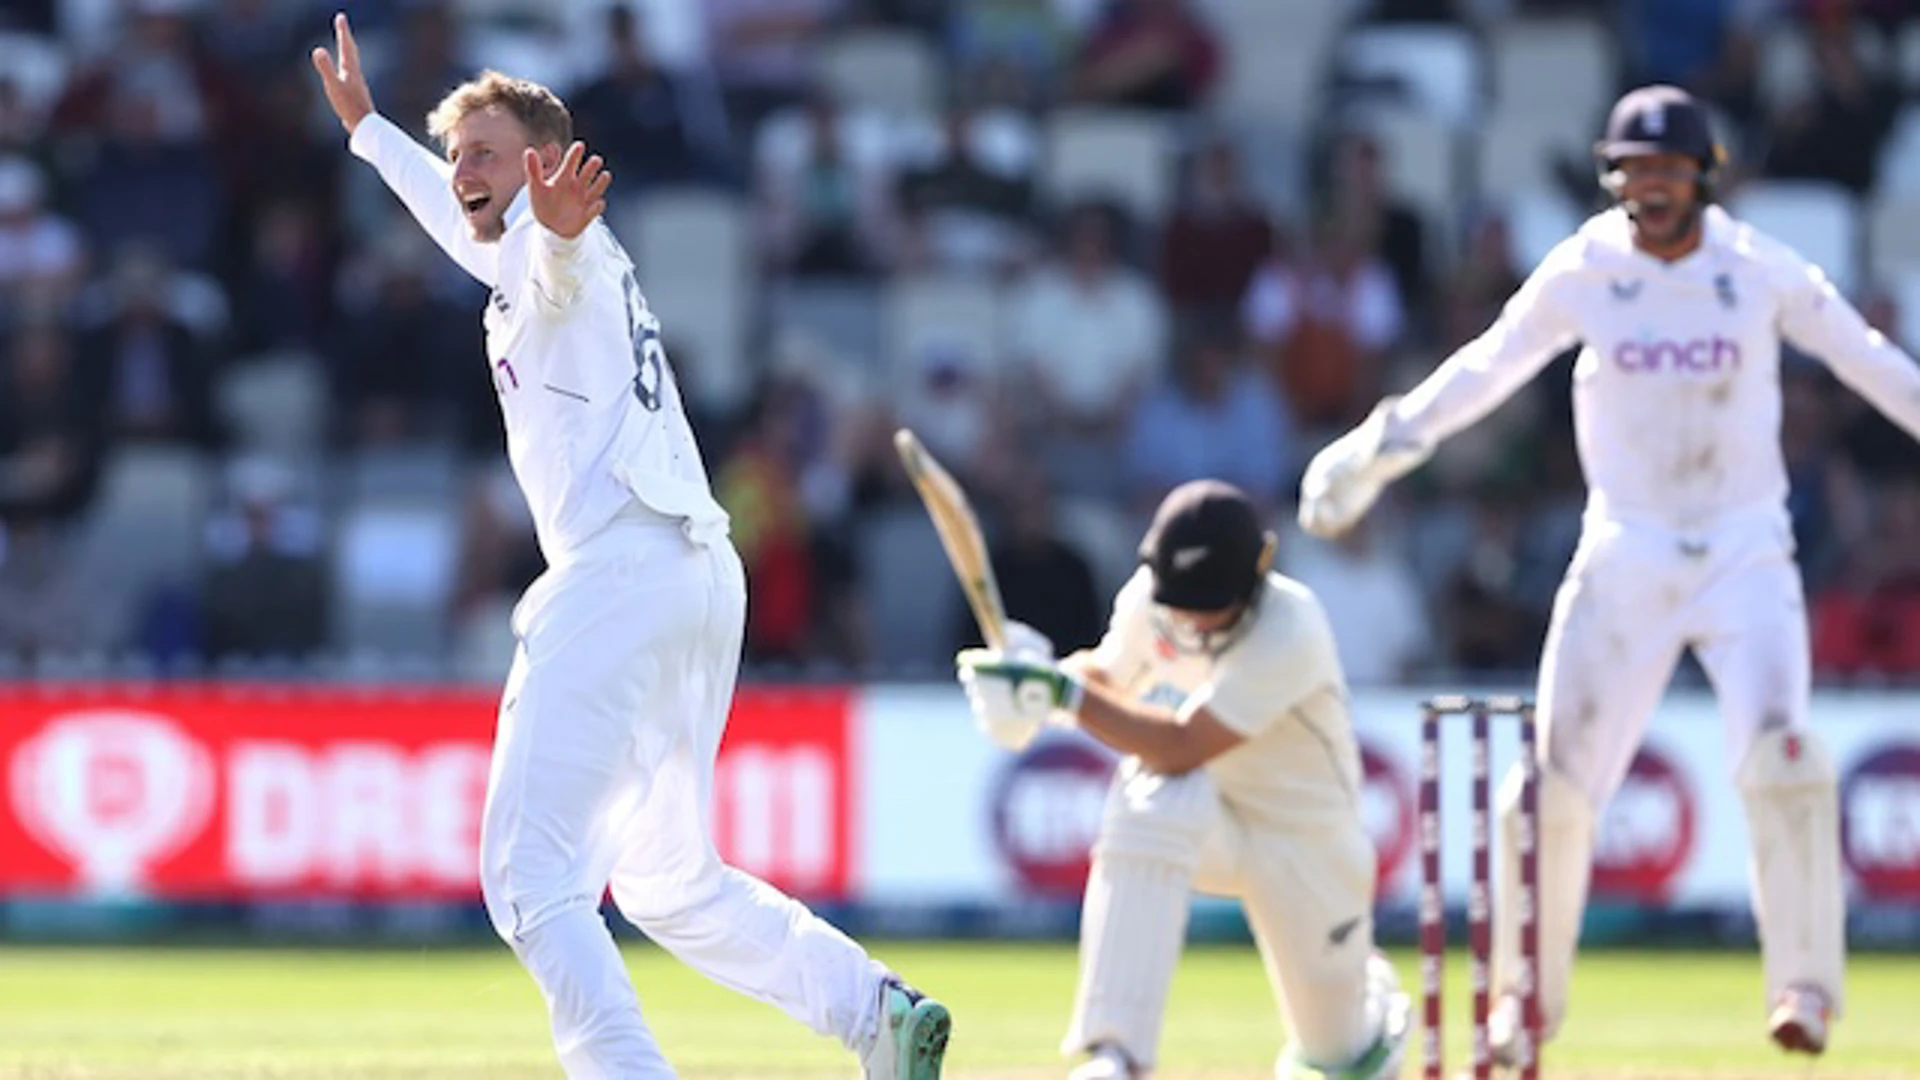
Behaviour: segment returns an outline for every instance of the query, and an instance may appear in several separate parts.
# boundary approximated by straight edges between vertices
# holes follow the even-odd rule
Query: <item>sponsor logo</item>
[[[1375,847],[1378,859],[1378,879],[1382,893],[1389,889],[1414,847],[1417,824],[1417,807],[1412,779],[1397,765],[1391,756],[1378,750],[1362,737],[1359,743],[1362,772],[1361,811],[1364,826]]]
[[[1638,298],[1642,290],[1643,282],[1638,280],[1630,281],[1623,281],[1616,279],[1610,282],[1609,286],[1610,292],[1615,300],[1623,303],[1630,302]]]
[[[1698,795],[1690,787],[1684,772],[1660,750],[1647,746],[1637,754],[1622,785],[1608,807],[1597,836],[1593,873],[1594,894],[1651,903],[1665,902],[1680,872],[1690,861],[1696,841]]]
[[[1628,373],[1715,373],[1742,369],[1742,354],[1738,341],[1717,336],[1688,341],[1658,340],[1624,341],[1615,347],[1612,357],[1617,368]]]
[[[1006,766],[991,796],[993,841],[1025,890],[1050,895],[1079,895],[1090,871],[1092,847],[1100,829],[1105,801],[1115,764],[1113,756],[1081,739],[1057,738],[1036,742]]]
[[[31,837],[71,862],[84,889],[96,893],[121,894],[142,891],[154,864],[180,850],[204,827],[210,814],[214,770],[210,757],[199,743],[162,715],[130,710],[99,710],[72,713],[52,719],[38,734],[15,749],[9,768],[12,808]]]
[[[1840,793],[1843,858],[1866,895],[1879,900],[1920,901],[1920,743],[1900,743],[1882,747],[1864,757],[1843,779]]]

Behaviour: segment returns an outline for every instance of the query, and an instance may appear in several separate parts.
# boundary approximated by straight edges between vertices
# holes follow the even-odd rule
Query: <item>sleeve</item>
[[[1093,651],[1093,665],[1108,676],[1114,686],[1124,692],[1133,692],[1152,666],[1152,630],[1149,620],[1151,577],[1143,567],[1124,585],[1116,596],[1107,628]]]
[[[1531,379],[1555,356],[1578,341],[1578,326],[1565,304],[1568,264],[1567,241],[1541,264],[1508,302],[1493,326],[1449,356],[1442,365],[1399,401],[1392,416],[1395,438],[1430,447],[1480,420]]]
[[[356,126],[349,141],[350,152],[373,165],[387,186],[395,193],[430,237],[473,277],[490,287],[498,283],[498,244],[484,244],[472,238],[450,184],[450,167],[380,114],[370,114]]]
[[[1916,439],[1920,439],[1920,369],[1912,358],[1870,325],[1837,290],[1819,267],[1791,254],[1790,275],[1781,295],[1778,325],[1781,336],[1803,350],[1820,358],[1843,382]]]
[[[1188,697],[1181,709],[1183,719],[1204,709],[1228,728],[1245,737],[1254,737],[1290,712],[1296,705],[1324,688],[1341,682],[1331,630],[1317,602],[1309,600],[1262,612],[1261,619],[1278,616],[1283,620],[1271,636],[1253,637],[1218,660],[1212,678]]]
[[[567,240],[536,222],[532,224],[536,231],[529,266],[536,309],[546,315],[560,314],[579,301],[587,281],[595,275],[612,269],[604,222],[596,221],[578,236]]]

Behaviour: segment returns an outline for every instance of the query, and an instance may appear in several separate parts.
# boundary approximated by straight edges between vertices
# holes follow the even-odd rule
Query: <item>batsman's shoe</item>
[[[1520,1063],[1523,1010],[1520,997],[1512,993],[1503,993],[1497,997],[1489,1011],[1487,1026],[1488,1052],[1495,1065],[1506,1068],[1517,1068]]]
[[[1342,1067],[1319,1066],[1305,1062],[1299,1055],[1297,1044],[1288,1043],[1275,1070],[1278,1080],[1393,1080],[1400,1076],[1410,1030],[1412,1009],[1410,998],[1400,987],[1396,973],[1387,959],[1377,952],[1368,961],[1367,979],[1369,992],[1368,1013],[1378,1015],[1379,1035],[1358,1059]]]
[[[1827,996],[1816,988],[1795,986],[1788,989],[1781,997],[1769,1018],[1769,1032],[1771,1039],[1786,1051],[1820,1055],[1827,1045],[1831,1012]]]
[[[865,1080],[939,1080],[951,1026],[950,1013],[944,1005],[909,986],[896,976],[889,976],[882,982],[878,1033],[862,1059]]]
[[[1067,1080],[1143,1080],[1148,1074],[1134,1065],[1130,1057],[1122,1050],[1112,1044],[1102,1043],[1091,1049],[1089,1059],[1071,1071]]]

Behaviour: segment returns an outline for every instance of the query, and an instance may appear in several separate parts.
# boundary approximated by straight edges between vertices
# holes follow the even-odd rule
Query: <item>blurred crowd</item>
[[[484,296],[406,220],[320,102],[306,58],[338,5],[355,20],[379,109],[418,137],[441,94],[484,65],[553,84],[616,177],[608,219],[637,259],[750,575],[749,672],[773,678],[933,672],[971,633],[930,528],[893,460],[889,432],[910,423],[967,484],[988,520],[1009,609],[1069,649],[1095,640],[1149,510],[1177,482],[1210,474],[1254,493],[1282,531],[1280,566],[1321,592],[1354,683],[1530,671],[1582,503],[1563,361],[1410,481],[1347,539],[1322,544],[1288,526],[1299,469],[1319,445],[1483,329],[1542,252],[1599,204],[1587,149],[1615,92],[1642,81],[1682,82],[1714,101],[1733,157],[1724,190],[1809,249],[1890,337],[1917,326],[1920,194],[1920,29],[1900,0],[589,0],[9,0],[0,13],[0,653],[31,661],[129,655],[171,671],[334,658],[370,671],[405,660],[490,679],[504,670],[507,610],[542,565],[505,462],[478,317]],[[1787,357],[1784,438],[1822,676],[1920,676],[1920,452],[1807,358]]]

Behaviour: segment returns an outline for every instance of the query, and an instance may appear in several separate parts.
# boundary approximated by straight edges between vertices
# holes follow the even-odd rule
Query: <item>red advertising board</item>
[[[0,686],[0,893],[157,895],[177,897],[344,896],[383,898],[464,897],[477,893],[477,847],[496,697],[476,690],[203,684],[110,686]],[[816,897],[842,896],[849,887],[855,778],[849,774],[848,696],[844,691],[746,691],[739,697],[716,771],[714,819],[718,847],[729,861],[793,891]]]

